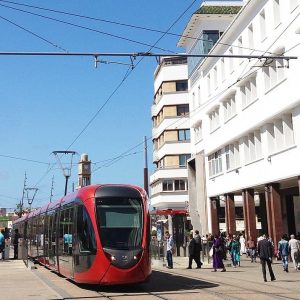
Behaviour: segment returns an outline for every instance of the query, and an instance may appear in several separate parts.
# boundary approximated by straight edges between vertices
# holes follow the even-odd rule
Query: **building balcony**
[[[188,92],[186,91],[176,91],[178,92],[173,92],[165,93],[162,95],[157,99],[157,103],[153,105],[151,109],[152,117],[157,115],[161,110],[164,106],[169,105],[176,105],[185,104],[189,103],[188,96]]]
[[[163,167],[165,168],[160,168],[155,170],[154,172],[150,177],[150,184],[160,179],[171,178],[187,178],[188,174],[187,168],[183,167]]]
[[[164,143],[162,147],[157,151],[158,159],[160,159],[167,155],[173,155],[186,154],[191,153],[191,150],[190,141],[184,142],[175,141],[173,142],[168,142]]]
[[[190,122],[189,117],[175,116],[171,117],[165,117],[162,121],[157,127],[153,127],[152,130],[152,136],[154,139],[160,137],[158,136],[162,134],[163,130],[164,132],[167,128],[168,130],[175,129],[183,129],[190,128]]]
[[[186,191],[184,192],[162,192],[151,196],[150,198],[151,206],[156,208],[157,209],[186,209],[186,204],[188,201],[188,192]]]

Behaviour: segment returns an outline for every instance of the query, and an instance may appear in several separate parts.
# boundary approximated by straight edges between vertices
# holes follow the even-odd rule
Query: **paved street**
[[[22,299],[112,299],[116,300],[121,299],[184,299],[189,298],[189,300],[194,299],[300,299],[300,271],[297,272],[291,269],[289,273],[283,272],[279,261],[273,264],[277,280],[274,282],[263,282],[261,271],[259,263],[251,264],[248,259],[244,258],[240,268],[227,267],[227,272],[223,273],[219,272],[212,272],[210,265],[206,265],[201,269],[194,269],[190,270],[186,269],[187,262],[187,258],[178,258],[174,257],[174,269],[170,270],[165,267],[162,263],[155,262],[153,268],[153,275],[150,282],[137,286],[115,287],[101,287],[79,286],[41,266],[37,266],[37,270],[31,267],[27,268],[22,261],[9,260],[11,261],[0,262],[0,272],[1,276],[0,287],[2,295],[1,299],[9,300]]]

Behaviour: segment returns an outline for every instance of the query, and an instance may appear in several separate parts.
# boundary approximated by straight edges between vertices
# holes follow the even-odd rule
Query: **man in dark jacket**
[[[193,234],[190,234],[190,241],[188,246],[189,256],[189,262],[188,269],[191,269],[192,267],[192,261],[195,260],[198,269],[201,268],[202,262],[201,264],[200,257],[200,252],[202,249],[201,242],[201,238],[199,235],[199,231],[196,230],[195,232],[195,236],[193,238]]]
[[[194,258],[197,265],[197,268],[201,268],[202,263],[200,259],[200,255],[202,250],[201,236],[199,235],[199,231],[197,230],[195,230],[194,241],[195,239],[195,245]]]
[[[266,264],[268,265],[269,273],[270,273],[271,281],[272,281],[276,280],[275,276],[273,272],[271,262],[272,264],[273,248],[272,244],[268,239],[268,237],[265,233],[263,236],[263,239],[258,242],[258,255],[259,255],[262,267],[262,270],[264,281],[267,282],[266,273]]]

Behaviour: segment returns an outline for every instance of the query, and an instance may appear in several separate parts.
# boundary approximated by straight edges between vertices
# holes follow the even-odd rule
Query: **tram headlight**
[[[115,256],[112,255],[111,257],[111,261],[115,261],[116,260]]]

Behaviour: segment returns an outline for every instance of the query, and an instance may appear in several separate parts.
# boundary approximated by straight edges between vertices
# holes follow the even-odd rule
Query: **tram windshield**
[[[143,223],[142,204],[141,199],[131,198],[101,198],[96,200],[96,207],[97,219],[101,243],[103,248],[118,249],[133,249],[141,247]]]

